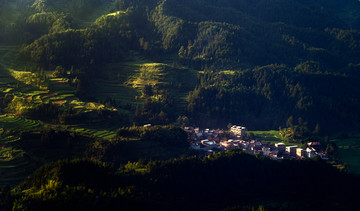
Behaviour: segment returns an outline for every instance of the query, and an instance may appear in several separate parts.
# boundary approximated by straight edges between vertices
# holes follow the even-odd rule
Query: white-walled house
[[[306,156],[310,158],[314,157],[316,155],[316,151],[313,149],[308,147],[307,149],[306,147]]]

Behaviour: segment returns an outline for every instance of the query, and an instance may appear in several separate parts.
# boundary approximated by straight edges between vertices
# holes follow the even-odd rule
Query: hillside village
[[[185,127],[184,129],[188,134],[188,139],[190,146],[193,150],[197,150],[207,154],[219,151],[223,151],[236,148],[241,149],[251,154],[261,155],[275,159],[279,159],[290,158],[299,159],[312,158],[318,155],[323,159],[327,160],[328,159],[319,142],[311,142],[307,143],[307,147],[304,149],[295,145],[290,146],[286,146],[285,143],[273,143],[260,140],[250,139],[246,136],[246,128],[242,126],[238,126],[234,125],[227,131],[219,129],[205,129],[203,130],[197,127]]]

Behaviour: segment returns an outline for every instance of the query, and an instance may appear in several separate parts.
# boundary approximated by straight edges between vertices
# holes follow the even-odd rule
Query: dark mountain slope
[[[88,28],[76,31],[71,24],[71,4],[56,10],[59,0],[35,1],[46,3],[44,11],[61,10],[66,17],[59,15],[55,22],[66,20],[67,25],[56,25],[38,39],[23,48],[22,54],[25,59],[45,68],[54,69],[59,66],[69,69],[73,67],[80,70],[83,76],[88,76],[87,82],[91,87],[91,74],[86,70],[91,69],[101,74],[100,66],[109,62],[120,62],[131,58],[132,52],[154,61],[167,60],[174,64],[180,63],[186,67],[194,68],[199,70],[209,68],[215,72],[228,69],[240,74],[245,70],[252,74],[244,74],[241,83],[232,77],[223,79],[221,74],[212,77],[224,83],[216,83],[200,75],[198,86],[193,93],[203,90],[200,95],[189,95],[188,100],[189,106],[187,111],[175,111],[179,114],[185,114],[196,120],[211,123],[216,126],[224,126],[227,121],[241,121],[256,128],[276,128],[285,123],[289,116],[302,117],[314,127],[317,122],[330,131],[339,123],[345,127],[359,121],[360,111],[356,108],[359,100],[356,95],[360,58],[360,34],[337,15],[336,4],[340,9],[348,7],[350,3],[346,1],[342,8],[337,4],[314,3],[294,0],[265,1],[227,0],[223,1],[183,0],[160,0],[156,1],[132,0],[120,0],[113,3],[111,13],[103,15]],[[229,102],[228,96],[224,98],[220,106],[215,93],[221,93],[221,89],[237,99],[229,106],[223,106]],[[334,91],[329,93],[326,81],[329,77],[333,81]],[[238,113],[240,104],[244,105],[247,117]],[[285,91],[282,95],[280,90],[289,90],[297,86],[302,92]],[[107,5],[109,1],[94,1],[94,5]],[[247,87],[239,91],[228,89],[237,89],[237,82]],[[214,117],[213,112],[225,110],[219,117]],[[280,77],[284,77],[284,82],[279,85],[275,81]],[[287,69],[284,73],[278,64],[285,64]],[[242,84],[253,79],[257,84]],[[351,100],[346,100],[347,93],[351,93]],[[272,71],[267,71],[267,65],[272,65]],[[320,84],[315,89],[310,82]],[[209,85],[214,92],[209,95]],[[200,118],[197,114],[207,114]],[[196,107],[204,109],[197,111]],[[279,112],[282,115],[272,115]],[[45,14],[54,14],[52,11]],[[268,75],[259,74],[264,72]],[[258,106],[248,106],[254,104]]]
[[[352,209],[356,207],[356,189],[360,186],[356,182],[358,177],[341,173],[334,168],[320,160],[288,160],[276,161],[239,152],[230,151],[225,153],[218,153],[201,158],[197,157],[183,158],[160,162],[156,161],[147,163],[141,162],[129,163],[121,168],[115,173],[114,169],[102,163],[86,160],[60,161],[46,165],[36,171],[14,190],[12,195],[6,199],[4,205],[13,204],[15,209],[40,210],[60,210],[76,208],[82,210],[123,210],[215,210],[236,207],[241,210],[252,210],[246,207],[264,205],[271,210],[341,210]]]
[[[325,29],[330,28],[348,29],[347,25],[330,12],[307,6],[296,1],[258,1],[254,2],[244,1],[198,1],[185,1],[167,0],[160,4],[156,9],[160,15],[172,17],[173,22],[177,21],[178,31],[160,30],[164,37],[168,37],[172,33],[174,38],[192,37],[186,35],[190,32],[181,30],[186,22],[197,25],[197,35],[193,38],[191,43],[184,45],[185,53],[182,49],[180,56],[184,59],[196,61],[200,63],[230,64],[235,65],[243,62],[258,65],[278,63],[296,64],[304,60],[318,60],[325,63],[336,60],[346,60],[341,64],[334,64],[336,69],[348,62],[350,58],[338,56],[350,49],[342,49],[343,51],[337,51],[336,43]],[[215,24],[218,29],[206,27],[200,22],[205,22],[209,25]],[[158,16],[153,21],[161,20]],[[188,42],[180,39],[180,43]],[[165,48],[170,48],[165,42]],[[176,37],[176,33],[183,34]],[[172,48],[178,48],[175,44]],[[325,54],[325,58],[320,55]]]
[[[320,29],[328,27],[343,27],[345,23],[335,16],[325,10],[320,10],[319,8],[313,7],[312,8],[300,1],[294,0],[261,0],[257,1],[237,0],[233,1],[229,0],[220,1],[214,0],[207,1],[203,0],[195,0],[197,1],[186,0],[182,1],[178,0],[168,0],[164,2],[164,13],[167,15],[174,16],[191,21],[203,21],[228,22],[236,25],[249,24],[249,20],[253,19],[260,20],[267,23],[276,22],[282,22],[286,24],[301,27],[310,27]]]

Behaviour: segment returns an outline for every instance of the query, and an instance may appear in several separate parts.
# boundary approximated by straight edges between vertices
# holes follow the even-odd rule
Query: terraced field
[[[49,79],[47,80],[45,85],[39,85],[38,83],[37,74],[30,72],[26,71],[22,71],[5,68],[2,66],[0,66],[0,90],[7,93],[10,93],[18,97],[26,99],[28,102],[39,103],[52,103],[69,107],[85,112],[88,111],[103,109],[113,110],[113,108],[106,108],[103,104],[94,102],[85,102],[80,100],[75,95],[76,88],[68,84],[68,79],[64,78],[55,78],[51,77],[51,74],[48,74]]]
[[[0,91],[8,93],[10,91],[11,91],[14,86],[15,86],[16,80],[13,79],[8,71],[0,65]]]
[[[80,156],[84,151],[85,144],[69,148],[47,148],[40,145],[35,147],[30,142],[27,144],[20,140],[18,131],[26,131],[33,132],[42,129],[45,124],[41,122],[24,118],[14,115],[0,115],[0,187],[6,184],[13,186],[16,185],[37,168],[46,163],[54,160]],[[86,127],[74,127],[68,129],[71,131],[77,132],[81,134],[106,139],[110,139],[115,137],[115,128],[109,129],[102,129]],[[9,130],[13,132],[7,133],[3,132]]]
[[[143,101],[142,92],[145,85],[157,86],[162,90],[166,90],[175,98],[178,110],[183,110],[186,106],[185,97],[189,91],[193,89],[195,85],[196,71],[174,67],[165,63],[156,63],[138,57],[136,61],[108,64],[101,68],[101,74],[96,80],[91,94],[101,102],[109,98],[115,99],[122,105],[116,108],[120,113],[131,113],[122,106],[130,105],[134,108]],[[91,125],[79,125],[63,126],[46,124],[37,120],[26,119],[14,114],[2,114],[0,120],[0,187],[5,184],[16,185],[37,168],[46,162],[67,157],[76,157],[85,150],[80,146],[64,151],[64,149],[52,149],[50,154],[45,147],[24,146],[24,142],[20,141],[18,131],[35,131],[42,130],[44,126],[57,127],[66,127],[69,131],[73,131],[83,135],[105,139],[115,138],[117,126]],[[52,103],[72,108],[78,111],[83,112],[106,109],[111,110],[116,109],[96,102],[85,102],[75,96],[76,88],[69,85],[67,78],[54,78],[51,71],[44,71],[47,77],[46,82],[40,85],[37,73],[27,71],[24,65],[16,61],[20,47],[15,45],[0,45],[0,91],[14,95],[19,98],[26,99],[27,102],[38,103]],[[130,155],[134,161],[141,157],[149,156],[149,151],[156,156],[160,157],[164,155],[171,157],[174,153],[157,146],[148,146],[143,143],[135,142],[130,144],[134,149],[134,155]],[[102,15],[116,15],[121,12],[112,13],[108,10],[112,1],[108,2],[84,16],[75,20],[80,28],[88,27],[98,18]]]
[[[34,147],[30,139],[25,141],[30,141],[29,143],[21,141],[19,137],[19,131],[26,131],[33,132],[42,129],[45,124],[41,122],[24,118],[14,115],[0,115],[0,187],[6,184],[13,186],[17,185],[21,181],[44,163],[59,159],[82,156],[85,145],[79,145],[68,148],[49,148],[39,145]],[[110,139],[115,137],[115,128],[107,129],[74,126],[68,130],[76,132],[81,134],[106,139]],[[11,133],[3,131],[13,131]]]
[[[0,128],[2,128],[6,130],[11,129],[16,129],[24,131],[32,131],[41,127],[44,125],[43,123],[35,120],[26,119],[18,116],[5,114],[6,115],[0,115]]]
[[[0,136],[0,186],[7,184],[14,186],[17,184],[37,168],[39,167],[39,163],[26,155],[24,151],[18,148],[18,144],[19,138],[15,136],[11,135],[4,136],[3,132],[1,132]],[[27,123],[27,128],[32,128]],[[25,125],[21,123],[22,127]],[[16,121],[12,121],[13,124]]]
[[[189,92],[195,87],[196,77],[196,71],[190,69],[180,68],[175,68],[165,63],[154,63],[150,61],[139,58],[138,60],[130,62],[118,63],[109,64],[101,68],[101,72],[95,81],[93,88],[90,92],[91,96],[99,100],[104,100],[110,98],[115,99],[122,105],[131,105],[133,108],[142,103],[142,91],[145,85],[149,85],[158,87],[158,89],[167,91],[175,99],[178,112],[185,110],[187,104],[185,98]],[[157,98],[161,96],[153,96]]]
[[[2,157],[4,157],[2,153],[0,156],[0,186],[4,186],[6,184],[13,186],[17,185],[20,182],[28,175],[32,173],[34,170],[40,166],[39,163],[33,160],[20,151],[18,154],[13,154],[11,155],[15,157],[10,160],[3,160]]]
[[[133,72],[135,64],[129,63],[114,63],[105,66],[101,68],[101,74],[97,78],[90,92],[91,96],[97,99],[102,101],[108,98],[111,98],[119,100],[121,104],[136,104],[135,97],[141,95],[140,91],[125,85],[125,83],[129,77],[136,73]]]
[[[94,128],[88,127],[82,127],[78,126],[80,127],[73,127],[69,128],[69,130],[77,132],[77,133],[86,134],[86,135],[98,137],[104,139],[111,139],[115,137],[116,135],[116,127],[103,129],[92,127]]]

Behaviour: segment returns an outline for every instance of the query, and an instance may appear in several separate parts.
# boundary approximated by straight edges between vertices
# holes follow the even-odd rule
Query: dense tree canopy
[[[358,76],[358,66],[360,55],[359,32],[351,29],[329,9],[322,8],[316,3],[303,4],[299,1],[262,1],[252,2],[243,0],[233,1],[185,1],[170,0],[166,1],[117,1],[117,8],[125,12],[99,18],[90,28],[79,30],[69,29],[55,30],[55,33],[46,34],[23,49],[23,55],[40,65],[52,68],[60,65],[67,69],[73,66],[78,67],[98,65],[107,62],[124,60],[132,49],[152,59],[158,55],[173,54],[185,65],[200,69],[211,66],[213,71],[212,76],[202,75],[198,86],[188,97],[188,111],[194,122],[222,126],[230,122],[240,122],[259,129],[273,129],[285,124],[286,119],[290,116],[302,117],[314,127],[318,122],[326,131],[337,126],[336,122],[340,121],[346,127],[357,122],[359,114],[356,108],[358,104],[356,88],[358,77],[352,78],[352,74]],[[148,121],[156,123],[176,119],[168,116],[175,112],[169,110],[172,104],[171,96],[167,94],[167,100],[154,102],[146,91],[146,100],[142,109],[137,109],[137,121],[141,123]],[[28,20],[44,22],[50,26],[54,19],[50,12],[32,15]],[[215,72],[222,69],[249,69],[244,71],[235,71],[235,75]],[[87,81],[91,83],[91,77],[87,77]],[[270,65],[275,63],[287,66]],[[86,95],[86,89],[82,93]]]
[[[115,174],[115,169],[102,163],[85,160],[65,160],[43,166],[17,187],[12,196],[8,197],[4,207],[9,207],[12,203],[15,209],[43,210],[49,208],[59,210],[70,208],[98,210],[103,209],[112,210],[144,207],[152,209],[218,209],[236,206],[240,207],[265,205],[265,207],[281,209],[298,209],[302,210],[313,209],[350,209],[356,206],[357,194],[355,194],[358,187],[357,177],[340,173],[334,168],[320,160],[313,160],[297,161],[286,160],[279,162],[235,151],[215,154],[200,158],[196,157],[176,159],[162,162],[145,162],[141,161],[124,165]]]

